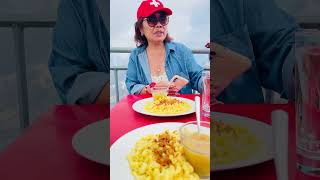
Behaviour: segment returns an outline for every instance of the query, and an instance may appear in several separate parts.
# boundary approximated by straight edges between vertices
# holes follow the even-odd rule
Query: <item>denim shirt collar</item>
[[[175,51],[176,49],[176,48],[174,44],[170,42],[166,42],[168,43],[165,43],[166,53],[167,57],[171,51]]]
[[[138,48],[138,60],[141,65],[142,68],[149,85],[152,81],[151,76],[151,72],[149,66],[147,54],[146,50],[146,46],[143,46]],[[175,51],[175,49],[176,49],[174,44],[170,42],[166,42],[165,44],[166,54],[166,62],[167,64],[168,57],[171,51]]]
[[[148,84],[150,84],[152,82],[150,69],[149,68],[149,64],[148,62],[146,50],[142,51],[142,52],[138,54],[138,60],[141,65],[142,68],[146,78],[147,78]]]

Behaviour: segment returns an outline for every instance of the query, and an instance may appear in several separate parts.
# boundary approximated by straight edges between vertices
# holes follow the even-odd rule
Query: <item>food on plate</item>
[[[163,91],[157,91],[159,92],[154,92],[153,91],[152,96],[155,101],[161,99],[168,97],[167,94],[167,92]]]
[[[196,171],[199,176],[207,177],[210,176],[210,136],[207,134],[189,131],[187,130],[189,129],[184,129],[182,133],[183,137],[181,141],[184,146],[184,150],[185,156],[186,158],[195,169],[195,173]]]
[[[246,128],[240,126],[236,124],[230,124],[219,121],[213,121],[213,125],[211,129],[211,135],[213,139],[212,158],[211,157],[213,166],[218,165],[228,164],[237,161],[243,160],[248,158],[258,152],[262,148],[262,144],[260,140],[251,132]]]
[[[165,94],[157,93],[159,94],[153,95],[154,101],[149,102],[144,106],[144,110],[151,113],[160,114],[168,114],[168,115],[172,114],[176,114],[183,113],[188,111],[192,108],[191,105],[186,102],[183,101],[175,98],[174,97],[170,97]]]
[[[182,180],[189,179],[187,180],[199,179],[199,176],[194,172],[194,168],[192,166],[185,158],[183,154],[183,147],[180,143],[180,137],[177,131],[171,131],[167,130],[159,134],[152,135],[148,135],[140,139],[135,145],[133,149],[131,149],[130,153],[127,157],[131,171],[136,180],[158,180],[169,179]]]

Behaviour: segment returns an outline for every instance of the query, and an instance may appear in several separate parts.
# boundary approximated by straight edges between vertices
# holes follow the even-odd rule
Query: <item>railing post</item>
[[[118,71],[116,68],[114,71],[115,81],[116,95],[116,101],[118,104],[119,100],[119,87],[118,82],[119,84],[118,79]]]
[[[14,47],[14,55],[16,66],[16,77],[17,83],[18,103],[18,107],[20,123],[20,129],[21,131],[25,128],[29,126],[28,95],[27,83],[26,74],[25,50],[24,41],[24,27],[16,23],[12,27],[13,31]]]

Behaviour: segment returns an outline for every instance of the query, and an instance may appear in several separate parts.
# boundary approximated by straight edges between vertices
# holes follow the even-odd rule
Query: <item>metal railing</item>
[[[134,47],[111,47],[110,50],[111,53],[130,53],[131,51]],[[195,54],[209,54],[209,50],[207,49],[192,49],[192,53]]]
[[[22,131],[30,125],[29,118],[29,112],[28,95],[26,67],[25,53],[24,32],[25,28],[51,28],[55,25],[55,21],[0,21],[0,28],[11,28],[13,33],[14,48],[13,53],[14,51],[14,59],[16,66],[17,93],[18,99],[18,110],[20,122],[20,130]]]

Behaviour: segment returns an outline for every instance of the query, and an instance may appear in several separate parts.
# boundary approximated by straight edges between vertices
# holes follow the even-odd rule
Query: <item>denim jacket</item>
[[[191,94],[193,89],[201,92],[202,80],[201,76],[203,69],[200,65],[197,64],[191,50],[182,44],[174,42],[166,42],[165,45],[166,53],[165,68],[166,74],[169,80],[175,75],[178,75],[185,78],[189,80],[189,83],[179,91],[179,93],[186,94]],[[129,58],[128,69],[126,77],[126,86],[130,94],[139,94],[143,87],[151,83],[152,82],[150,70],[146,52],[146,46],[142,46],[137,48],[132,51]]]
[[[247,71],[233,81],[217,98],[217,99],[226,103],[260,103],[264,102],[262,87],[276,91],[286,98],[292,99],[294,97],[293,76],[293,70],[295,59],[293,54],[294,34],[299,28],[294,19],[278,8],[273,0],[213,0],[211,3],[211,40],[247,57],[252,61],[252,67]]]
[[[100,93],[102,89],[109,81],[109,33],[106,28],[109,22],[108,11],[109,11],[108,4],[105,0],[61,0],[58,10],[58,15],[56,24],[53,33],[52,51],[50,56],[49,67],[53,82],[62,101],[62,103],[75,104],[89,104],[94,102],[96,98]]]

